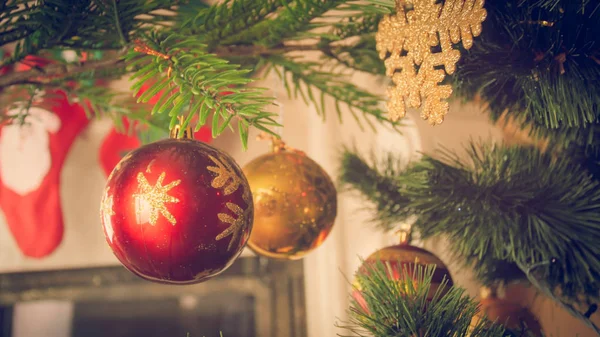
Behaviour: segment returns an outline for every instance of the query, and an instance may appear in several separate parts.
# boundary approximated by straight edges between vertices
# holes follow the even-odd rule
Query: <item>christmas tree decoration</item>
[[[0,126],[0,206],[10,230],[20,250],[26,257],[43,258],[54,252],[63,239],[64,226],[60,192],[61,173],[64,162],[74,141],[87,125],[88,121],[83,108],[78,104],[71,104],[63,91],[46,93],[44,99],[34,99],[23,125],[13,124]],[[21,107],[4,112],[8,116],[20,115]]]
[[[393,280],[399,280],[405,278],[407,273],[413,274],[417,267],[435,266],[435,271],[433,271],[427,300],[430,301],[445,279],[447,287],[451,287],[453,284],[449,271],[443,262],[433,254],[426,250],[409,244],[412,236],[406,231],[400,231],[401,237],[400,244],[386,247],[379,250],[370,255],[364,262],[357,272],[357,279],[359,275],[367,276],[371,270],[377,265],[382,264],[387,267],[387,276]],[[362,294],[361,285],[355,280],[353,284],[353,291],[352,296],[366,312],[370,311]],[[413,278],[413,282],[418,282],[418,278]]]
[[[475,326],[483,319],[487,318],[488,321],[502,324],[507,330],[511,331],[518,336],[543,336],[541,326],[536,317],[526,308],[516,303],[512,302],[507,299],[499,297],[496,289],[484,287],[481,290],[480,310],[477,315],[473,317],[471,326]]]
[[[389,278],[389,267],[381,263],[365,266],[366,273],[356,274],[356,282],[362,286],[364,293],[363,303],[356,301],[351,301],[350,308],[348,312],[349,320],[339,327],[345,329],[350,335],[371,336],[391,336],[404,337],[427,336],[461,336],[494,337],[505,336],[503,327],[498,324],[482,321],[475,325],[471,325],[477,312],[477,303],[461,287],[443,285],[444,292],[439,291],[436,296],[431,296],[432,289],[435,285],[435,266],[431,265],[426,266],[415,265],[410,269],[410,273],[402,273],[398,279]],[[367,307],[370,303],[372,310]],[[339,335],[349,335],[345,333]]]
[[[109,176],[101,206],[101,217],[107,241],[116,256],[126,268],[142,278],[157,282],[173,284],[190,284],[204,281],[222,272],[230,266],[246,245],[252,226],[254,209],[249,185],[241,169],[229,155],[204,143],[194,140],[190,128],[184,131],[182,138],[178,138],[180,128],[176,127],[171,133],[171,138],[143,146],[124,157],[116,166]]]
[[[301,258],[324,242],[333,226],[337,211],[337,199],[336,190],[330,177],[319,165],[303,153],[289,148],[279,141],[274,141],[273,152],[261,156],[248,163],[243,169],[248,179],[254,198],[255,209],[254,226],[248,245],[257,254],[271,258],[295,260]]]
[[[453,91],[450,85],[440,85],[447,74],[453,74],[461,52],[452,45],[461,42],[465,49],[470,49],[473,44],[473,37],[479,36],[482,31],[482,22],[486,19],[487,13],[483,6],[484,0],[450,0],[438,4],[436,0],[396,0],[396,14],[385,16],[379,23],[376,39],[377,49],[380,58],[385,61],[386,75],[391,78],[395,86],[388,89],[388,102],[389,118],[395,121],[405,116],[407,107],[418,108],[422,106],[421,117],[433,125],[441,124],[449,109],[447,100]]]

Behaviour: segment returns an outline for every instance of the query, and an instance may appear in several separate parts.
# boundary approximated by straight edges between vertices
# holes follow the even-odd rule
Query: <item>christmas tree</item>
[[[246,148],[251,127],[277,137],[278,117],[269,110],[276,100],[252,83],[272,72],[280,77],[289,95],[314,105],[325,116],[325,100],[334,100],[340,120],[344,106],[356,119],[374,129],[400,126],[407,107],[420,109],[422,117],[433,125],[442,123],[448,112],[448,100],[480,101],[493,122],[520,129],[528,141],[510,145],[474,142],[468,145],[468,158],[445,151],[406,164],[390,154],[375,153],[372,161],[348,146],[341,157],[340,183],[359,192],[372,203],[374,220],[383,231],[397,230],[400,223],[415,218],[411,231],[422,238],[447,237],[454,259],[473,269],[480,283],[491,288],[523,281],[542,291],[599,334],[600,330],[592,321],[600,291],[600,191],[598,126],[600,114],[600,2],[593,0],[405,0],[232,0],[210,4],[193,1],[140,0],[38,1],[5,0],[0,6],[0,45],[11,50],[0,59],[0,124],[26,125],[33,117],[32,102],[62,95],[81,104],[89,118],[111,118],[124,133],[131,126],[146,134],[171,131],[181,137],[209,124],[214,138],[229,128],[235,129]],[[396,272],[388,263],[367,264],[356,280],[360,295],[352,303],[347,324],[340,324],[341,334],[385,336],[492,336],[532,334],[526,323],[516,332],[479,317],[477,304],[446,278],[438,283],[434,266],[414,266]],[[151,225],[163,217],[175,226],[176,218],[164,205],[181,201],[168,191],[181,181],[166,181],[163,172],[156,184],[138,176],[149,193],[160,190],[163,204],[152,206]],[[233,215],[220,213],[218,218],[232,226],[216,238],[229,238],[227,249],[241,236],[237,229],[252,210],[228,204]],[[350,81],[351,72],[365,72],[390,81],[387,98],[371,92]],[[219,157],[209,169],[219,174],[211,184],[229,195],[244,183],[228,178],[230,165]],[[129,92],[119,92],[105,83],[130,75],[132,84]],[[113,197],[103,198],[104,217],[113,213]],[[306,59],[303,53],[318,54],[318,61]],[[248,195],[244,189],[238,197],[242,206]]]

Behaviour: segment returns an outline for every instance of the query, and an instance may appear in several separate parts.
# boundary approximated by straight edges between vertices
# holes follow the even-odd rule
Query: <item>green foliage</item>
[[[54,60],[65,67],[54,66],[43,80],[39,80],[41,68],[26,73],[29,77],[0,79],[0,88],[30,84],[39,89],[60,87],[68,89],[71,96],[78,95],[90,102],[92,108],[102,110],[94,115],[109,115],[118,122],[123,116],[170,129],[182,116],[186,125],[193,121],[197,128],[210,120],[215,137],[235,122],[245,148],[250,126],[268,132],[277,124],[265,109],[272,101],[261,89],[245,87],[252,82],[251,78],[265,69],[279,68],[292,79],[286,84],[294,86],[293,93],[305,96],[305,100],[317,103],[314,95],[331,96],[338,106],[347,104],[356,119],[359,112],[373,116],[380,121],[386,120],[379,106],[380,98],[350,83],[339,68],[349,68],[376,73],[382,73],[382,65],[374,51],[373,30],[382,14],[389,12],[389,1],[369,0],[367,4],[354,0],[231,0],[208,5],[199,2],[155,0],[149,1],[130,0],[110,1],[90,0],[77,2],[74,6],[70,1],[52,0],[31,4],[25,1],[7,1],[0,16],[0,45],[16,41],[16,52],[1,63],[12,64],[29,55],[53,56]],[[144,102],[162,91],[159,102],[152,110],[152,117],[144,118],[137,108],[122,100],[120,94],[101,89],[95,92],[81,83],[119,78],[127,72],[133,72],[135,83],[132,88],[135,95],[144,83],[152,86],[137,101]],[[55,56],[65,49],[74,50],[78,53],[105,50],[101,57],[70,63]],[[289,54],[299,50],[311,50],[319,53],[328,62],[324,66],[298,58]],[[139,52],[135,50],[139,40],[148,45],[149,49]],[[168,123],[161,117],[156,112],[168,115]],[[358,41],[341,41],[358,36]],[[316,104],[323,115],[323,104]],[[231,91],[229,96],[220,95],[224,91]]]
[[[348,1],[349,0],[304,0],[302,1],[284,1],[282,9],[276,13],[278,14],[269,20],[265,20],[251,27],[240,34],[236,40],[242,43],[250,43],[269,47],[273,47],[279,44],[284,40],[301,34],[316,27],[317,26],[310,24],[312,20],[319,17],[328,11]],[[230,40],[224,43],[234,42]]]
[[[139,70],[132,75],[133,84],[131,90],[135,94],[150,80],[157,80],[139,97],[138,102],[146,102],[162,91],[159,99],[152,111],[166,114],[171,117],[169,128],[173,128],[177,124],[178,116],[184,116],[183,129],[187,127],[194,116],[198,117],[196,124],[196,131],[211,117],[213,137],[218,136],[230,125],[233,118],[237,119],[239,132],[242,137],[242,143],[246,146],[248,138],[248,128],[252,126],[270,133],[269,127],[279,125],[272,117],[273,113],[263,112],[266,105],[272,104],[272,99],[263,95],[264,90],[259,88],[246,87],[252,80],[245,76],[248,70],[240,70],[239,66],[206,52],[206,46],[193,38],[182,37],[172,33],[167,35],[153,34],[142,42],[159,55],[153,55],[134,50],[127,55],[126,59],[130,66],[140,66]]]
[[[470,50],[464,52],[453,79],[459,95],[469,99],[479,95],[489,104],[488,108],[493,119],[497,119],[505,112],[525,126],[531,125],[533,136],[550,137],[558,144],[567,145],[572,144],[594,148],[598,147],[597,129],[600,121],[600,4],[596,1],[547,0],[531,1],[485,1],[488,14],[481,36]]]
[[[67,95],[70,100],[80,102],[86,113],[89,118],[111,118],[116,129],[124,133],[129,133],[133,130],[127,130],[124,125],[123,120],[140,122],[150,128],[156,128],[164,130],[168,129],[169,120],[164,118],[157,118],[154,116],[149,116],[150,109],[146,105],[137,104],[135,100],[129,93],[117,92],[106,87],[93,85],[74,88],[64,87],[61,88]],[[134,126],[130,124],[130,129]]]
[[[354,42],[348,45],[342,45],[333,47],[328,45],[323,47],[323,52],[324,56],[322,59],[325,67],[329,66],[332,71],[341,66],[351,69],[374,74],[385,75],[385,67],[383,63],[380,59],[375,47],[375,40],[373,36],[370,36],[363,36]]]
[[[381,263],[371,266],[366,266],[366,272],[358,274],[356,279],[360,285],[360,292],[366,304],[366,309],[354,299],[349,310],[350,322],[340,327],[351,333],[352,336],[399,337],[430,336],[440,337],[445,336],[504,336],[504,330],[500,325],[492,324],[486,320],[481,320],[471,326],[472,319],[478,311],[477,303],[466,295],[463,289],[456,287],[448,287],[447,280],[444,280],[429,302],[427,299],[431,288],[431,284],[435,266],[405,268],[399,280],[394,279],[389,265]]]
[[[558,289],[564,298],[575,301],[583,297],[591,301],[598,298],[600,287],[600,245],[600,185],[587,170],[566,157],[542,153],[532,148],[481,146],[471,145],[468,160],[461,160],[446,151],[441,160],[426,156],[402,170],[395,169],[401,164],[390,160],[383,163],[383,169],[368,164],[354,152],[346,151],[343,156],[341,178],[342,182],[361,192],[376,205],[376,210],[384,228],[391,228],[393,223],[402,221],[412,214],[419,217],[413,227],[425,238],[443,235],[448,238],[454,252],[468,264],[476,263],[475,273],[486,282],[491,282],[490,276],[506,281],[524,277],[525,268],[534,265],[546,266],[538,268],[539,275],[550,289]],[[515,274],[503,274],[514,269],[514,264],[518,264],[522,272]],[[550,267],[545,264],[554,259],[558,261]],[[388,185],[383,191],[375,190],[381,185]],[[498,266],[498,261],[505,261],[503,265]]]
[[[44,50],[59,48],[91,50],[96,49],[111,49],[116,50],[124,47],[129,39],[129,35],[141,30],[144,24],[150,23],[157,19],[154,12],[160,9],[169,9],[176,5],[177,1],[159,0],[146,1],[128,0],[113,1],[93,0],[76,1],[60,0],[49,0],[37,2],[10,0],[3,5],[3,9],[0,13],[0,47],[16,41],[15,51],[12,56],[3,60],[2,65],[11,64],[23,59],[26,55],[35,55]],[[145,18],[140,18],[140,14],[146,14]]]
[[[334,99],[337,114],[340,121],[342,120],[341,104],[346,105],[358,124],[362,126],[362,122],[357,113],[358,110],[380,122],[386,122],[396,127],[399,123],[392,123],[386,116],[386,112],[380,108],[381,97],[372,94],[359,88],[350,82],[348,75],[338,73],[319,70],[319,64],[317,63],[276,56],[272,56],[268,59],[273,65],[273,69],[283,81],[289,96],[298,97],[299,94],[307,104],[313,103],[321,116],[325,117],[325,98],[328,96]],[[367,118],[362,119],[374,129],[374,124]],[[317,89],[321,93],[318,97],[313,88]]]
[[[183,22],[181,28],[184,32],[195,35],[205,43],[210,46],[214,46],[220,44],[230,44],[243,42],[243,37],[246,32],[257,24],[263,22],[267,16],[272,15],[280,8],[291,2],[290,0],[229,0],[200,10],[195,12],[183,12]],[[246,42],[252,44],[254,42],[251,40]]]
[[[19,86],[11,89],[9,93],[11,100],[1,99],[4,97],[0,97],[0,104],[3,108],[0,112],[0,124],[9,123],[20,125],[27,123],[28,112],[31,107],[36,96],[39,96],[39,92],[36,86],[30,85]]]

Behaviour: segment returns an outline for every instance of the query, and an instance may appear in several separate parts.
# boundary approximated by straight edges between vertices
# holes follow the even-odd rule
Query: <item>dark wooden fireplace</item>
[[[306,333],[303,274],[302,262],[282,262],[266,260],[254,257],[244,257],[238,259],[234,265],[221,275],[204,283],[188,286],[172,286],[157,284],[140,279],[121,267],[108,267],[0,274],[0,337],[36,337],[39,332],[44,337],[160,337],[218,337],[221,332],[224,337],[304,337]]]

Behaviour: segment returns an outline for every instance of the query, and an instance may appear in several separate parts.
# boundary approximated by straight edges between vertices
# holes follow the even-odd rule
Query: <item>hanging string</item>
[[[291,147],[285,144],[285,142],[281,139],[283,136],[284,114],[284,104],[278,100],[278,90],[285,90],[283,79],[277,76],[273,80],[273,88],[274,102],[279,108],[278,116],[277,117],[277,121],[281,126],[276,127],[274,130],[278,137],[262,132],[257,136],[257,140],[267,140],[271,141],[272,145],[272,150],[275,152],[279,152],[284,150],[291,151],[295,152],[299,154],[304,154],[304,152]]]
[[[278,90],[283,89],[285,90],[283,83],[283,79],[277,75],[279,73],[275,71],[276,75],[273,82],[274,82],[273,88],[274,98],[274,103],[279,107],[279,111],[277,121],[281,126],[275,128],[275,132],[281,139],[283,135],[284,113],[284,106],[282,102],[278,100]],[[286,75],[282,72],[282,76]]]

